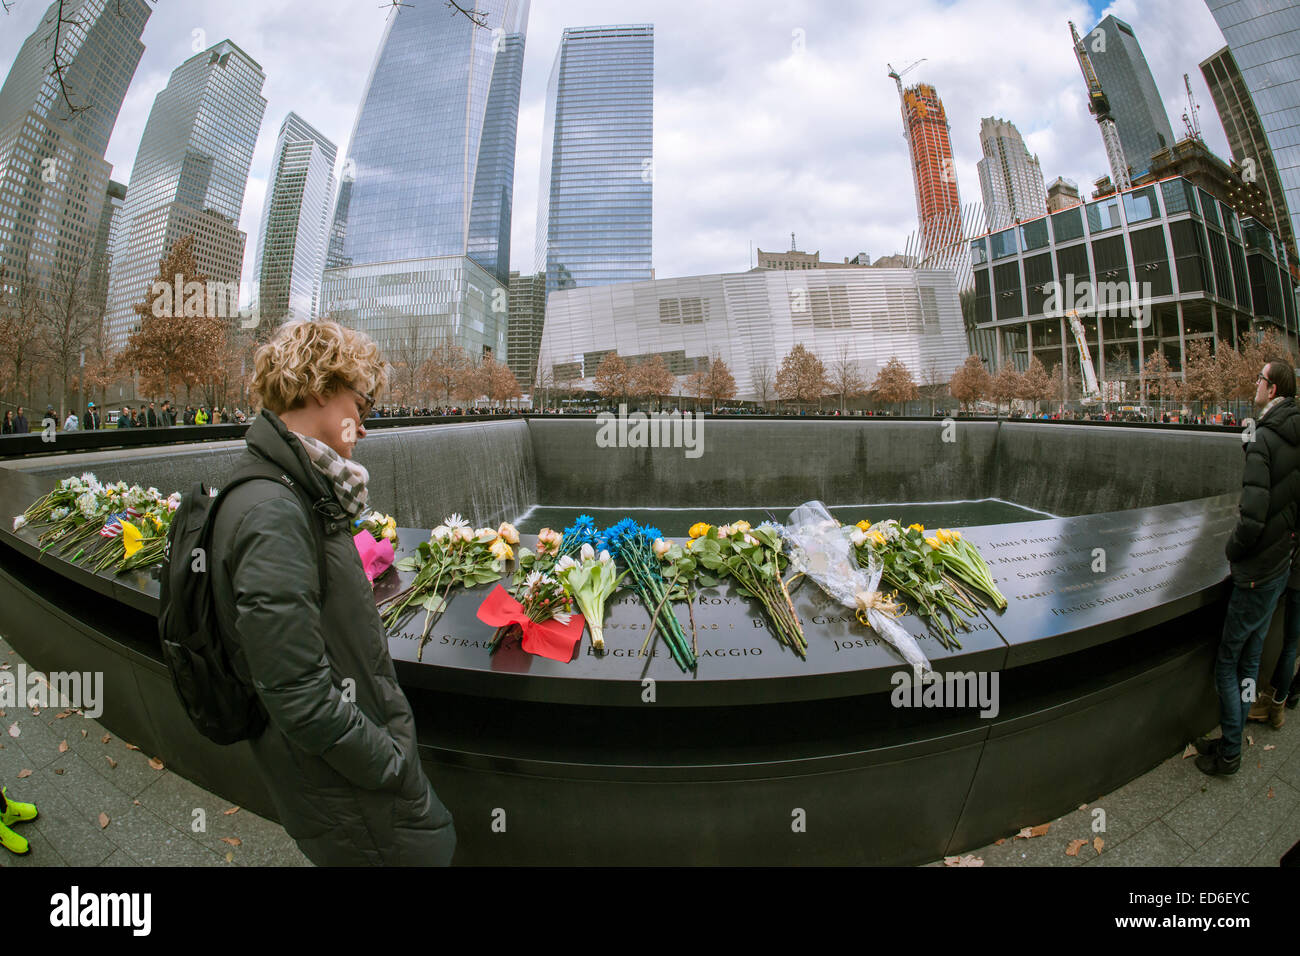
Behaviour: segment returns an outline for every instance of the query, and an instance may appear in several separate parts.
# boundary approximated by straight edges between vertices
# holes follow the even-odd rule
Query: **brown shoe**
[[[1267,722],[1275,729],[1280,729],[1285,721],[1286,700],[1276,702],[1270,689],[1265,689],[1252,705],[1248,714],[1248,720],[1262,722]]]

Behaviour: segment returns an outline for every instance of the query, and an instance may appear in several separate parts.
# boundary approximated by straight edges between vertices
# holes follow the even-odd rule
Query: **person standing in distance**
[[[235,487],[218,507],[209,562],[218,624],[236,673],[248,680],[266,711],[269,724],[250,746],[283,826],[308,858],[318,865],[448,865],[457,842],[451,815],[434,792],[421,765],[412,710],[398,683],[385,631],[349,527],[367,503],[368,472],[351,457],[386,375],[382,353],[367,336],[328,320],[287,322],[256,353],[252,386],[264,407],[246,431],[247,450],[234,468],[270,461],[318,504],[311,515],[295,492],[272,480],[253,480]],[[324,534],[325,589],[320,584],[315,536],[310,521]]]

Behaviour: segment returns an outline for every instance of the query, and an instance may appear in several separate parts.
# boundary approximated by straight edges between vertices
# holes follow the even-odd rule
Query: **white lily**
[[[593,547],[588,543],[584,543],[580,549],[580,556],[583,561],[590,561],[595,559],[595,552]]]

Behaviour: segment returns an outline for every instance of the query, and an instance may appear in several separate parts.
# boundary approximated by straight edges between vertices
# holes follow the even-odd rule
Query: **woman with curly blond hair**
[[[370,586],[348,528],[367,500],[368,473],[351,455],[386,379],[383,357],[370,338],[330,320],[288,322],[256,353],[253,386],[263,407],[246,432],[247,449],[233,473],[272,465],[281,477],[242,482],[219,500],[210,561],[218,623],[236,672],[252,686],[267,716],[266,728],[251,741],[252,752],[283,824],[305,855],[317,865],[444,865],[450,863],[456,840],[451,816],[435,794],[420,764],[412,710],[398,683]]]

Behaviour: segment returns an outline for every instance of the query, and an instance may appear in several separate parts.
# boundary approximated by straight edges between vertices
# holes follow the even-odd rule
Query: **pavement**
[[[52,706],[0,709],[0,781],[14,799],[37,804],[39,817],[13,828],[30,841],[31,851],[22,857],[0,851],[0,866],[311,866],[281,826],[203,790],[74,709]],[[1023,821],[1025,829],[965,854],[931,862],[930,866],[1277,866],[1281,856],[1300,841],[1300,711],[1291,710],[1282,729],[1251,723],[1240,772],[1230,777],[1207,778],[1181,750],[1149,772],[1053,821]],[[16,667],[23,659],[0,636],[0,669]]]

